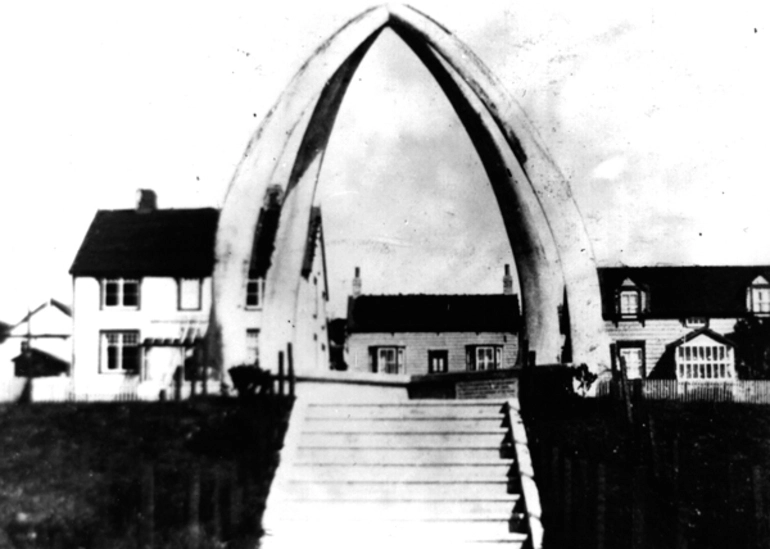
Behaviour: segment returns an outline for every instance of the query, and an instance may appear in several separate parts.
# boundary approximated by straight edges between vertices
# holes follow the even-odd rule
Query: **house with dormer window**
[[[770,266],[693,266],[689,267],[607,267],[599,269],[603,316],[607,330],[616,347],[616,357],[624,359],[629,378],[674,378],[684,381],[728,381],[736,379],[735,348],[730,336],[739,320],[770,315]]]
[[[185,209],[158,209],[154,192],[143,190],[135,209],[98,211],[69,270],[73,278],[74,303],[72,379],[74,391],[78,396],[98,395],[102,397],[135,392],[142,398],[158,398],[164,391],[167,395],[180,379],[188,391],[193,380],[200,381],[202,376],[209,376],[211,385],[217,386],[218,373],[206,369],[204,338],[207,332],[212,302],[212,277],[214,265],[214,248],[219,212],[213,208]],[[259,218],[248,276],[244,280],[244,303],[231,314],[238,319],[242,335],[240,364],[256,364],[259,359],[259,340],[265,280],[280,212],[280,196],[273,192],[267,196]],[[320,285],[324,291],[312,293],[322,302],[313,305],[320,310],[319,326],[313,327],[319,354],[327,351],[325,304],[328,294],[325,284],[324,253],[314,253],[322,244],[320,209],[315,208],[306,251],[309,284]]]

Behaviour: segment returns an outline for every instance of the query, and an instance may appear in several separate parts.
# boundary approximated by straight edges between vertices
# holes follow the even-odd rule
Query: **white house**
[[[70,270],[74,291],[74,348],[72,374],[75,394],[109,396],[138,391],[143,398],[153,398],[173,390],[176,378],[184,377],[184,390],[189,391],[192,380],[208,377],[213,391],[226,376],[207,368],[204,339],[207,332],[211,307],[214,243],[219,211],[212,208],[190,209],[158,209],[153,191],[141,191],[137,209],[97,212]],[[280,207],[280,196],[266,198],[257,228],[252,259],[247,278],[243,280],[246,298],[242,306],[232,313],[240,322],[242,340],[242,363],[254,364],[259,359],[259,338],[265,274],[268,268]],[[328,352],[325,302],[327,298],[323,253],[309,252],[308,285],[319,285],[324,291],[316,293],[319,325],[314,342],[320,352]],[[316,222],[312,224],[308,247],[316,247],[321,241],[320,210],[315,210]]]
[[[689,381],[730,381],[736,379],[735,344],[729,339],[739,319],[770,317],[770,269],[766,266],[693,266],[689,267],[611,267],[599,269],[605,325],[619,356],[625,359],[630,378],[656,377]]]

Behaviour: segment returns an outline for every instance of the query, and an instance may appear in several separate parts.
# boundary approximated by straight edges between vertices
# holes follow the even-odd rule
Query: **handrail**
[[[544,529],[542,523],[542,511],[539,493],[534,477],[534,470],[528,446],[528,442],[525,427],[520,412],[518,400],[509,400],[506,404],[506,420],[508,425],[510,445],[512,446],[519,477],[521,490],[521,502],[528,532],[528,548],[533,549],[542,549],[543,543]]]

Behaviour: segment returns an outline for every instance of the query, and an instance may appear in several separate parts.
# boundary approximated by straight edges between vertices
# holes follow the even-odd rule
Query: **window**
[[[123,373],[138,374],[140,369],[141,359],[141,348],[139,345],[139,331],[111,331],[101,333],[101,373]]]
[[[760,276],[755,279],[747,291],[747,307],[749,311],[756,314],[765,315],[770,314],[770,284],[764,277]]]
[[[622,283],[616,294],[616,311],[620,318],[638,318],[646,309],[647,301],[647,297],[644,291],[634,283],[631,279],[627,278]]]
[[[646,377],[645,352],[645,343],[642,341],[621,341],[617,343],[618,349],[618,358],[624,362],[628,379],[642,379]],[[618,366],[621,367],[620,363]]]
[[[178,280],[178,306],[179,310],[201,310],[201,279],[182,278]]]
[[[700,328],[708,326],[708,319],[704,317],[687,317],[684,322],[685,327],[692,328]]]
[[[246,355],[248,364],[258,364],[259,360],[259,339],[260,329],[247,329],[246,334]]]
[[[500,368],[502,363],[502,346],[498,345],[480,345],[476,346],[470,346],[466,347],[466,366],[469,371],[496,370]]]
[[[106,279],[102,281],[102,304],[104,308],[120,308],[135,309],[139,307],[140,291],[140,281],[137,279],[129,279],[118,278],[114,279]]]
[[[384,347],[370,347],[369,351],[371,371],[375,373],[398,374],[405,374],[404,347],[386,346]]]
[[[261,307],[264,297],[264,278],[248,278],[247,284],[246,307],[252,309]]]
[[[625,290],[620,293],[620,312],[622,316],[635,316],[639,314],[640,310],[640,299],[639,292],[634,290]]]
[[[707,343],[702,341],[698,343],[694,342],[682,345],[677,348],[676,357],[677,379],[681,381],[733,381],[734,357],[732,348],[709,339]]]
[[[428,350],[428,372],[432,374],[435,373],[444,373],[448,371],[448,350]]]

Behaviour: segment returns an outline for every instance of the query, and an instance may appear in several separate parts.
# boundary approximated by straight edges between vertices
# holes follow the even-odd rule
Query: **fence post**
[[[596,517],[597,521],[596,528],[596,545],[597,549],[605,549],[605,539],[606,499],[606,474],[604,465],[599,462],[597,474],[597,494]]]
[[[765,546],[765,521],[767,520],[764,514],[764,500],[762,492],[762,483],[763,477],[761,469],[758,465],[752,468],[752,490],[754,501],[754,507],[755,515],[754,519],[755,527],[755,547],[761,547]]]
[[[289,387],[289,396],[293,397],[295,394],[295,376],[293,358],[293,351],[292,344],[290,341],[287,345],[287,361],[288,365]]]
[[[567,457],[564,461],[563,497],[564,506],[563,509],[563,536],[564,540],[568,540],[572,538],[573,533],[572,528],[572,490],[573,486],[572,471],[572,462],[571,457]]]
[[[191,546],[195,548],[200,547],[201,541],[200,512],[201,481],[200,476],[200,469],[196,465],[191,472],[189,492],[188,509],[188,529]]]
[[[140,547],[148,549],[152,549],[154,545],[155,484],[154,473],[154,467],[149,463],[144,463],[142,467],[141,494],[141,502]]]
[[[632,547],[635,549],[642,549],[646,547],[645,540],[645,523],[646,491],[647,487],[646,470],[644,467],[638,467],[634,469],[633,488],[632,532]]]
[[[284,355],[283,351],[278,351],[278,394],[282,396],[284,395]]]

